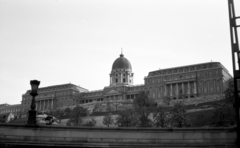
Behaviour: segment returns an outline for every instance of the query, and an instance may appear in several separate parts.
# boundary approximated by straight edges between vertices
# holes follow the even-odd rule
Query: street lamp
[[[30,82],[32,90],[31,91],[30,95],[32,96],[32,100],[30,108],[32,109],[30,110],[29,111],[28,120],[27,124],[30,125],[36,125],[36,109],[35,111],[36,106],[35,102],[35,98],[38,94],[37,92],[39,84],[40,84],[40,81],[35,80],[31,80]]]

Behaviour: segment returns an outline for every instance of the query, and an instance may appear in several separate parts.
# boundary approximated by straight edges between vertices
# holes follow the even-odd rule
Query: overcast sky
[[[228,8],[227,0],[117,0],[17,0],[0,0],[0,104],[4,103],[17,104],[21,103],[22,96],[26,91],[30,89],[30,80],[36,79],[41,81],[40,87],[70,83],[83,87],[89,90],[97,90],[109,85],[109,76],[114,60],[119,57],[122,47],[124,56],[131,62],[132,68],[134,75],[134,84],[143,84],[145,75],[146,77],[150,71],[167,68],[214,61],[222,63],[229,71],[232,75],[231,51],[229,27]],[[236,15],[240,16],[240,2],[235,0]]]

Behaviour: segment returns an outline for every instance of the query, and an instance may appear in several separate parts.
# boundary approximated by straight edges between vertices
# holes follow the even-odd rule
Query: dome
[[[123,54],[120,54],[120,57],[115,60],[112,66],[112,70],[120,69],[124,69],[130,71],[132,71],[132,68],[130,62],[129,63],[128,59],[125,58]]]

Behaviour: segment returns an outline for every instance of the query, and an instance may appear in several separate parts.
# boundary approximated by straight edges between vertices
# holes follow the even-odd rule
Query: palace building
[[[51,110],[51,109],[59,107],[66,107],[75,105],[76,104],[75,100],[78,98],[75,98],[76,94],[79,94],[88,91],[88,90],[76,85],[72,84],[64,84],[60,85],[57,85],[45,87],[42,87],[38,89],[38,97],[37,95],[35,99],[36,101],[36,110],[41,111]],[[30,107],[31,103],[32,97],[30,94],[31,90],[29,90],[24,94],[22,96],[22,107],[23,109],[28,111]]]
[[[17,115],[22,111],[22,107],[21,104],[10,105],[8,104],[0,104],[0,114],[9,113],[14,113],[12,114]]]
[[[150,72],[146,78],[145,76],[145,88],[150,91],[150,97],[156,100],[160,100],[164,98],[168,98],[172,100],[181,99],[185,99],[190,103],[194,101],[194,99],[188,99],[191,98],[196,98],[200,99],[207,98],[211,100],[217,97],[220,99],[221,95],[226,89],[228,86],[227,81],[232,78],[227,69],[219,62],[210,62],[208,63],[204,63],[192,65],[163,69]]]
[[[134,85],[133,80],[134,75],[133,73],[131,64],[127,58],[126,59],[122,53],[113,63],[110,75],[110,84],[102,89],[101,90],[91,91],[73,84],[67,84],[51,86],[39,88],[38,92],[39,94],[36,98],[36,107],[38,111],[46,111],[60,106],[63,107],[75,106],[77,104],[84,106],[93,107],[97,104],[103,104],[107,102],[118,104],[130,102],[135,98],[140,91],[149,91],[149,97],[155,100],[157,104],[164,104],[171,105],[177,101],[182,101],[188,104],[199,103],[218,100],[222,99],[223,92],[227,87],[227,81],[232,77],[224,66],[219,62],[212,62],[190,65],[177,67],[151,71],[144,79],[144,84],[140,85]],[[30,95],[30,89],[24,94],[22,96],[22,105],[24,109],[29,109],[32,97]]]

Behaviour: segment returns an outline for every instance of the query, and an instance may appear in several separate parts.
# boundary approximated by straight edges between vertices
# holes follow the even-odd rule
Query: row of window
[[[118,77],[118,74],[117,74],[114,76]],[[120,76],[121,74],[122,73],[119,74]],[[125,74],[122,75],[125,76]]]
[[[56,93],[56,96],[64,96],[74,94],[78,93],[76,92],[78,91],[74,91],[70,90],[71,91],[61,91],[57,92],[47,93],[40,94],[35,98],[48,97],[54,97]],[[30,96],[25,96],[23,99],[23,101],[27,100],[31,100],[32,98],[32,96],[28,95]]]
[[[143,87],[132,87],[128,89],[130,90],[128,91],[138,91],[146,89]]]
[[[210,80],[206,81],[200,81],[198,84],[198,92],[201,93],[207,93],[220,92],[224,89],[223,88],[221,80]]]
[[[129,71],[131,70],[121,69],[115,69],[112,71],[116,71],[114,72],[119,71]]]
[[[86,93],[85,92],[84,97],[93,96],[102,95],[102,90],[101,92],[95,93]]]
[[[203,70],[213,68],[219,67],[218,63],[213,63],[215,64],[207,64],[195,66],[182,68],[167,70],[154,72],[150,72],[149,75],[149,76],[164,75],[169,74],[173,74],[185,72],[200,70]]]
[[[99,99],[95,99],[83,100],[77,100],[76,102],[80,104],[89,103],[95,101],[101,101],[105,100],[102,98],[97,98]],[[121,100],[122,98],[122,96],[120,95],[114,95],[112,96],[106,96],[106,98],[104,98],[109,101],[112,100]]]
[[[97,102],[102,101],[103,101],[103,98],[99,98],[95,100],[89,99],[91,100],[78,100],[76,101],[79,105],[80,104],[90,103],[94,101],[99,101]]]
[[[156,78],[153,78],[145,80],[145,84],[150,84],[161,83],[167,81],[181,80],[182,79],[194,78],[196,77],[195,73],[192,73],[188,74],[180,75],[168,76]],[[219,76],[221,75],[221,71],[219,70],[210,70],[212,71],[208,71],[198,72],[197,74],[199,79],[200,78],[205,78],[215,76]]]
[[[21,111],[21,109],[13,109],[9,110],[10,109],[6,110],[2,110],[0,111],[1,115],[3,113],[16,113]]]
[[[198,90],[197,94],[198,93],[209,93],[222,92],[223,88],[222,83],[221,85],[221,80],[210,80],[206,81],[200,81],[197,86],[196,90],[194,90],[194,83],[189,83],[189,89],[188,87],[188,83],[182,83],[185,85],[180,84],[179,83],[177,88],[176,85],[169,86],[171,85],[157,87],[153,88],[149,88],[150,96],[153,98],[160,98],[166,95],[169,96],[171,96],[172,93],[172,96],[184,94],[188,94],[188,91],[190,94],[194,94],[196,92],[193,92]]]
[[[72,86],[70,85],[65,85],[61,86],[51,87],[45,88],[41,88],[37,91],[39,92],[50,91],[54,91],[62,89],[70,88]]]
[[[122,82],[126,82],[126,79],[124,78],[123,77]],[[118,79],[115,79],[115,82],[118,83]],[[131,84],[131,79],[130,82]]]
[[[145,84],[150,84],[161,83],[167,81],[179,80],[182,79],[195,78],[196,75],[194,73],[192,74],[178,75],[174,76],[170,76],[155,78],[147,79],[145,80]]]

